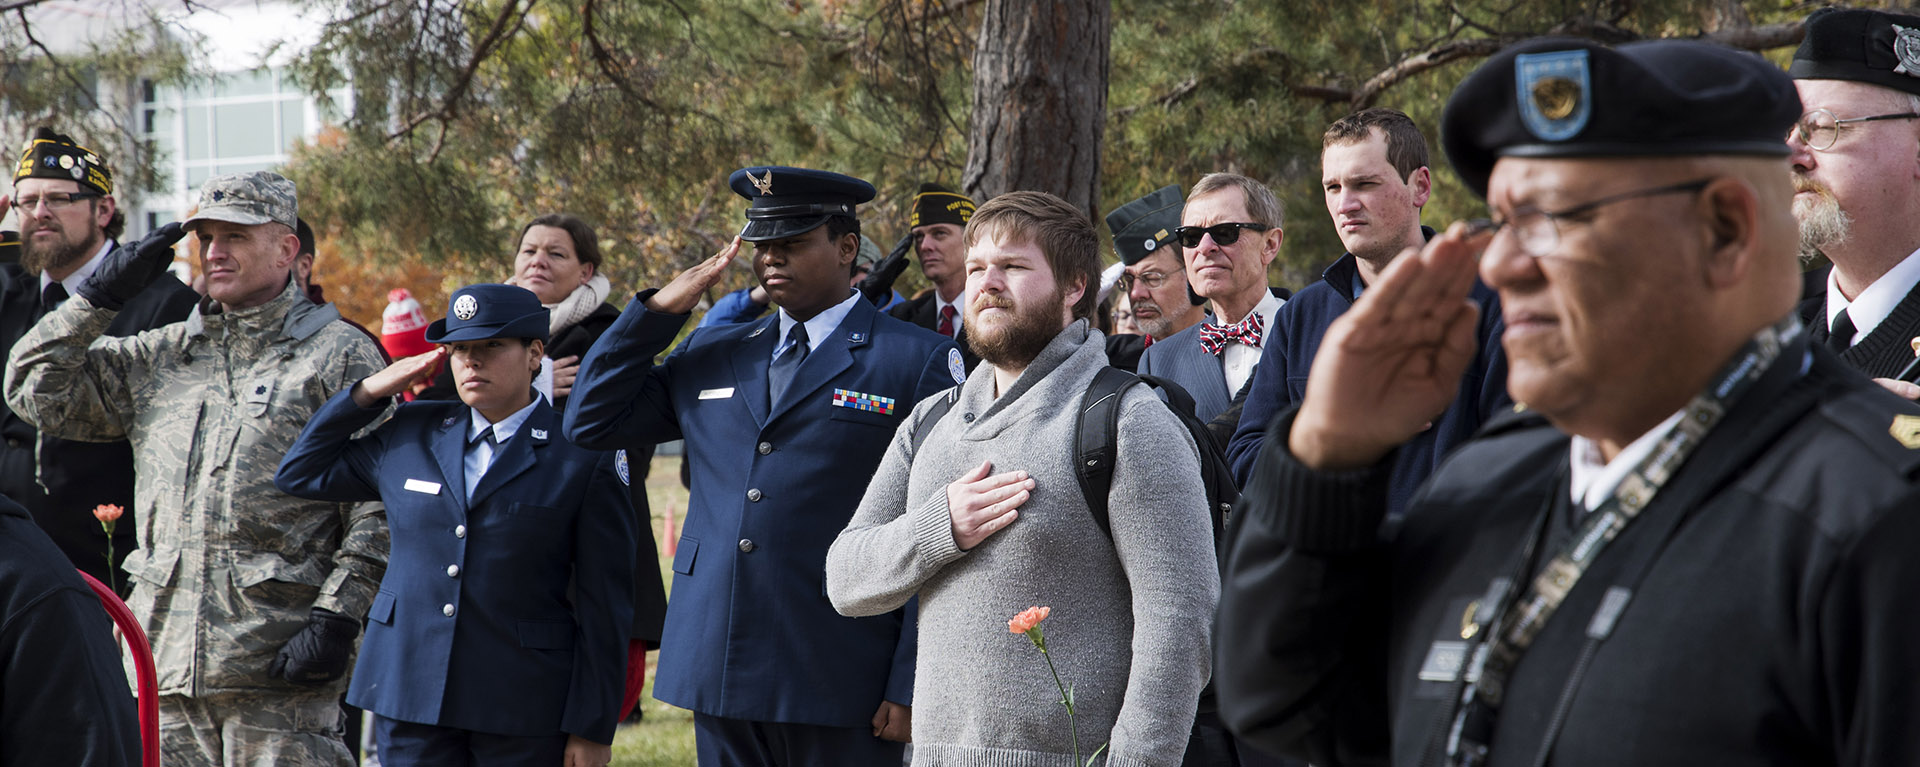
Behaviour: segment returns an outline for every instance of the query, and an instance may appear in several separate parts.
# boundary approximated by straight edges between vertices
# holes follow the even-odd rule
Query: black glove
[[[871,268],[868,275],[856,286],[859,292],[877,307],[885,304],[894,284],[909,264],[907,254],[913,243],[912,234],[901,237],[889,255]]]
[[[102,257],[101,266],[82,283],[77,292],[97,307],[117,311],[154,281],[173,260],[173,246],[186,235],[184,229],[177,221],[156,228],[132,248],[122,244]]]
[[[307,625],[281,648],[268,669],[269,677],[280,677],[296,684],[318,685],[338,679],[348,671],[348,664],[360,627],[358,621],[316,606],[311,611]]]

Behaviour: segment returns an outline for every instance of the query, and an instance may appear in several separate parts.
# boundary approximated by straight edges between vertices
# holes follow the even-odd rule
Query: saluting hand
[[[360,381],[354,386],[352,395],[356,405],[365,408],[407,390],[415,381],[423,381],[434,372],[436,364],[446,355],[446,347],[439,347],[432,351],[397,360],[386,368]]]
[[[1353,469],[1370,465],[1427,427],[1453,401],[1462,375],[1477,352],[1478,305],[1470,298],[1479,254],[1488,241],[1484,235],[1469,235],[1464,223],[1457,223],[1421,250],[1401,253],[1350,309],[1330,326],[1314,359],[1303,402],[1287,440],[1290,451],[1306,466],[1321,470]]]
[[[1018,518],[1018,507],[1028,500],[1035,483],[1023,470],[988,476],[992,466],[989,461],[984,463],[946,487],[953,537],[962,551],[971,549]]]
[[[647,300],[645,306],[652,311],[673,314],[687,314],[697,305],[701,297],[719,280],[725,269],[741,248],[742,241],[737,235],[726,248],[683,272]]]

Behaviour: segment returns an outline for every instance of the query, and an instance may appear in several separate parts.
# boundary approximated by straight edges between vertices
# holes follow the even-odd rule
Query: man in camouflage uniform
[[[152,639],[158,669],[163,757],[168,765],[351,765],[340,735],[340,698],[360,627],[384,570],[388,550],[384,508],[307,501],[280,494],[271,483],[278,463],[314,411],[331,396],[383,367],[377,346],[342,321],[333,306],[312,304],[289,279],[297,248],[295,186],[276,174],[260,172],[212,178],[203,189],[198,214],[184,223],[197,233],[208,295],[186,321],[125,338],[101,337],[119,308],[164,266],[166,248],[119,249],[80,287],[78,295],[47,316],[13,348],[5,380],[6,402],[14,411],[46,433],[72,439],[129,439],[135,452],[140,545],[124,565],[134,583],[130,605]]]

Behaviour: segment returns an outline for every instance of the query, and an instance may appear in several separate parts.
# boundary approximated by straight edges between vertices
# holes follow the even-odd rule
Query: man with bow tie
[[[1303,398],[1310,367],[1325,332],[1395,258],[1424,244],[1435,231],[1420,224],[1420,213],[1432,190],[1426,138],[1406,114],[1387,108],[1372,108],[1345,117],[1329,127],[1323,137],[1323,191],[1327,208],[1347,252],[1323,273],[1322,280],[1306,287],[1280,310],[1269,329],[1257,373],[1251,379],[1241,418],[1226,451],[1239,485],[1247,487],[1270,420]],[[1424,431],[1400,448],[1389,489],[1389,511],[1397,515],[1416,488],[1451,447],[1467,440],[1486,419],[1510,406],[1506,388],[1506,358],[1499,342],[1504,328],[1496,293],[1476,282],[1470,296],[1480,307],[1477,357],[1466,370],[1454,402]]]
[[[1139,374],[1164,377],[1181,385],[1196,401],[1195,416],[1209,422],[1227,412],[1261,360],[1262,339],[1285,302],[1284,293],[1270,290],[1267,283],[1267,267],[1278,254],[1283,238],[1281,205],[1269,188],[1254,179],[1231,173],[1213,173],[1202,178],[1189,193],[1176,236],[1183,249],[1186,277],[1191,290],[1208,301],[1209,318],[1148,348],[1140,361]]]

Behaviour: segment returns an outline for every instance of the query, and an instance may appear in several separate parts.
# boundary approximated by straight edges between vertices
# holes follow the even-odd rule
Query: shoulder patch
[[[966,379],[966,372],[963,358],[961,352],[956,348],[949,349],[948,361],[949,371],[956,384],[964,384]]]
[[[1911,449],[1920,449],[1920,416],[1905,414],[1900,414],[1895,416],[1889,428],[1890,435],[1904,447]]]
[[[626,449],[620,449],[616,451],[615,462],[616,472],[623,485],[630,486],[630,466]]]

